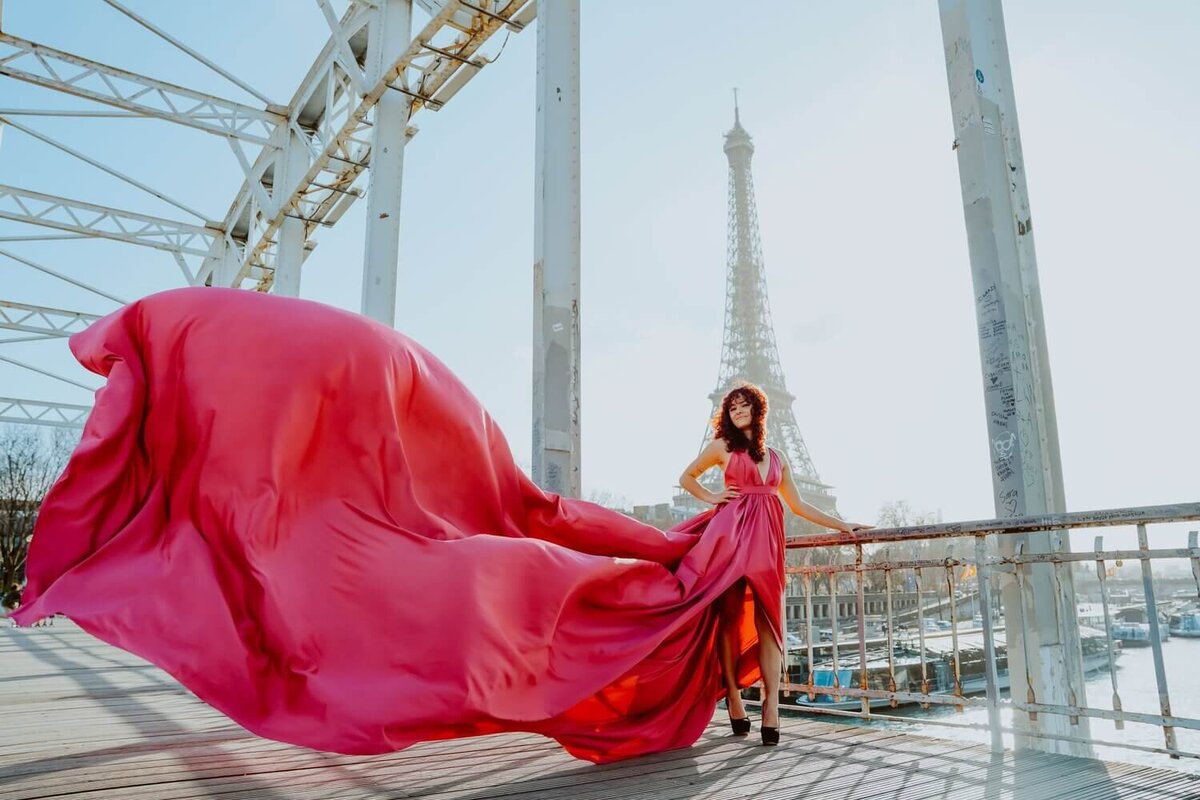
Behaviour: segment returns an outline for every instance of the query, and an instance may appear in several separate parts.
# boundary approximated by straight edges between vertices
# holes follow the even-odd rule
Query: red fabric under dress
[[[131,304],[71,338],[70,347],[83,366],[106,377],[77,449],[42,507],[28,560],[28,585],[14,619],[24,626],[53,613],[65,614],[91,634],[161,666],[204,701],[258,735],[322,750],[360,754],[397,750],[425,740],[524,730],[553,737],[576,757],[601,762],[691,745],[704,729],[723,690],[716,650],[721,613],[740,635],[739,683],[758,680],[751,594],[759,596],[776,632],[780,631],[783,555],[779,465],[773,457],[765,487],[748,455],[734,455],[725,479],[744,496],[664,532],[593,504],[544,493],[519,469],[497,425],[447,367],[409,338],[361,316],[305,301],[234,290],[198,288],[168,291]],[[717,602],[744,577],[742,603]]]

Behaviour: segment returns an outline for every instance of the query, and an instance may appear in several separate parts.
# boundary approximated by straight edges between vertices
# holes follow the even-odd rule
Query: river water
[[[912,706],[892,710],[876,709],[878,713],[909,718],[913,722],[876,721],[869,722],[821,714],[821,719],[850,724],[866,724],[930,736],[988,743],[991,738],[987,730],[948,728],[929,723],[924,720],[944,720],[948,722],[987,724],[987,709],[967,707],[960,713],[948,706],[932,707],[927,710]],[[1200,719],[1200,640],[1172,637],[1162,647],[1173,716]],[[1122,708],[1127,712],[1159,714],[1159,700],[1151,647],[1126,649],[1118,656],[1116,678]],[[1165,742],[1162,727],[1126,722],[1124,730],[1116,730],[1114,721],[1090,719],[1091,739],[1162,748]],[[1095,746],[1096,757],[1108,761],[1120,761],[1200,773],[1200,759],[1171,759],[1168,755],[1101,746]],[[1088,676],[1086,682],[1087,706],[1112,710],[1112,685],[1109,671],[1101,671]],[[1200,753],[1200,730],[1175,728],[1177,749]],[[1012,727],[1012,709],[1002,709],[1003,726]],[[1005,747],[1012,747],[1011,736],[1005,734]]]

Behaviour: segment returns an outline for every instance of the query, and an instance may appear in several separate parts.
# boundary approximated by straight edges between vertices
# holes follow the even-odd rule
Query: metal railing
[[[787,650],[800,654],[800,669],[789,666],[782,689],[808,712],[859,718],[989,730],[993,749],[1002,749],[1002,733],[1200,759],[1200,753],[1179,748],[1174,729],[1200,730],[1200,719],[1172,715],[1163,652],[1164,630],[1151,567],[1154,560],[1183,559],[1190,561],[1192,579],[1200,599],[1200,545],[1196,531],[1189,532],[1187,548],[1150,549],[1147,525],[1200,520],[1200,503],[1191,503],[863,531],[851,534],[822,534],[786,541],[789,549],[839,548],[843,558],[837,563],[788,566],[787,573],[798,577],[804,602],[803,641]],[[1050,568],[1058,594],[1063,595],[1064,570],[1085,562],[1094,562],[1104,626],[1102,645],[1092,634],[1090,658],[1110,672],[1112,709],[1091,707],[1071,691],[1066,704],[1046,702],[1036,696],[1024,657],[1028,693],[1024,700],[1003,696],[997,645],[1003,642],[1006,662],[1008,642],[1032,642],[1026,600],[1032,571]],[[1110,597],[1110,565],[1140,561],[1148,644],[1152,651],[1159,710],[1157,714],[1123,710],[1116,666],[1117,654]],[[1001,556],[1000,537],[1049,531],[1059,532],[1109,526],[1136,526],[1138,549],[1104,550],[1103,537],[1097,535],[1093,552],[1026,552],[1020,542]],[[1041,714],[1066,716],[1073,728],[1081,718],[1111,720],[1120,731],[1127,722],[1161,727],[1163,747],[1047,731],[1003,726],[1002,709],[1024,712],[1031,723]],[[910,559],[873,558],[867,548],[875,545],[918,544],[939,540],[974,539],[973,555],[955,554],[939,559],[915,555]],[[898,716],[872,711],[872,704],[893,709],[902,704],[986,708],[987,724]],[[966,650],[974,674],[964,676],[962,639],[978,642],[980,632],[962,633],[959,622],[963,584],[973,580],[979,590],[968,601],[978,605],[982,641]],[[851,660],[844,661],[838,595],[846,576],[852,576],[857,636]],[[868,574],[882,575],[886,620],[875,639],[868,640],[864,598]],[[896,575],[915,587],[918,599],[915,630],[898,630],[892,604]],[[932,575],[946,592],[950,620],[948,628],[927,624],[923,601]],[[1014,581],[1021,595],[1016,618],[1000,624],[993,593],[993,579]],[[821,581],[828,590],[830,614],[827,643],[814,638],[813,596]],[[1061,638],[1070,647],[1080,647],[1081,642]],[[829,678],[828,684],[813,682],[816,675]],[[972,696],[982,680],[983,696]],[[1059,622],[1059,634],[1073,630]]]

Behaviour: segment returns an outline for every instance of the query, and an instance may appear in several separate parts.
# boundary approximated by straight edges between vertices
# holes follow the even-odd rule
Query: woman
[[[161,666],[203,700],[258,735],[322,750],[355,754],[391,752],[427,740],[526,730],[552,737],[578,758],[601,762],[690,745],[703,733],[729,680],[721,675],[717,640],[723,596],[745,576],[752,586],[766,585],[760,530],[740,523],[767,503],[743,498],[702,514],[675,531],[660,531],[603,507],[543,492],[520,470],[495,422],[447,367],[411,339],[364,317],[302,300],[228,289],[194,288],[164,292],[132,303],[70,338],[71,351],[85,367],[106,377],[77,448],[40,510],[27,564],[28,583],[14,618],[22,626],[61,612],[91,634]],[[758,645],[752,625],[732,631],[737,684],[753,682],[759,670],[744,658]]]
[[[752,618],[758,642],[757,659],[763,685],[761,737],[764,745],[778,744],[778,699],[784,637],[782,616],[784,581],[784,537],[783,514],[780,496],[794,513],[822,526],[850,531],[866,527],[838,520],[802,500],[792,478],[789,464],[778,452],[765,446],[768,403],[765,395],[756,385],[745,383],[727,392],[713,420],[714,438],[680,476],[680,486],[703,502],[725,507],[717,513],[736,517],[735,526],[742,531],[741,545],[752,553],[747,573],[723,595],[719,652],[727,706],[734,735],[747,735],[751,727],[740,696],[736,650],[742,615]],[[726,488],[715,495],[698,482],[698,478],[711,467],[720,465],[724,475]]]

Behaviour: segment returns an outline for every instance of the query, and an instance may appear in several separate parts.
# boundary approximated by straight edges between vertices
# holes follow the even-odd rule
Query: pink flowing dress
[[[743,496],[664,532],[594,504],[544,493],[519,469],[497,425],[449,369],[408,337],[360,316],[311,302],[236,290],[196,288],[164,292],[128,305],[71,338],[71,350],[85,367],[106,377],[75,453],[41,509],[28,561],[28,583],[15,619],[22,626],[61,612],[93,635],[161,666],[204,701],[261,736],[327,751],[360,754],[388,752],[427,740],[519,730],[551,736],[577,757],[599,762],[691,745],[701,734],[723,692],[716,640],[722,623],[738,631],[740,685],[758,680],[752,605],[756,596],[779,634],[783,537],[779,460],[773,456],[765,483],[746,454],[733,454],[725,477]]]

